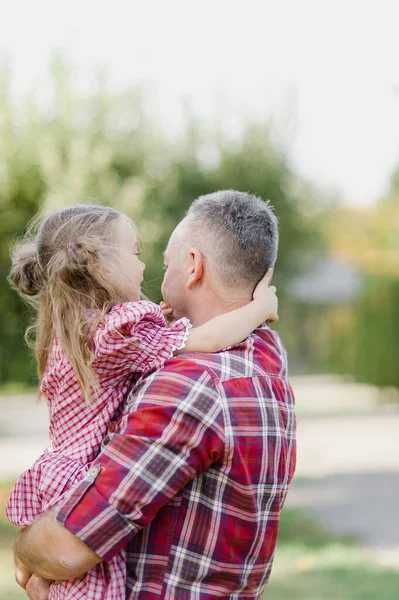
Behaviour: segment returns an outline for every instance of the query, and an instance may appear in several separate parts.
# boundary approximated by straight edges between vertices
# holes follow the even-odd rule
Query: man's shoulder
[[[144,405],[161,406],[169,410],[178,406],[184,407],[184,412],[197,411],[201,407],[200,413],[205,405],[207,411],[212,412],[217,408],[218,412],[221,408],[221,390],[218,384],[218,375],[208,366],[203,364],[197,355],[191,357],[180,355],[167,361],[163,367],[143,375],[132,388],[127,399],[126,411],[130,412]]]
[[[219,377],[217,371],[212,368],[211,354],[187,353],[168,359],[162,367],[145,373],[136,381],[131,390],[130,396],[174,396],[176,397],[196,388],[198,392],[206,393],[207,388],[212,395],[217,394],[216,388]]]
[[[181,379],[182,383],[188,380],[194,381],[198,381],[206,378],[211,380],[216,383],[220,377],[220,370],[218,367],[218,359],[214,359],[217,355],[209,353],[190,352],[181,354],[166,361],[163,367],[153,372],[150,376],[152,379],[163,380],[177,380]]]
[[[184,400],[187,404],[199,402],[221,406],[227,396],[240,396],[246,390],[255,389],[250,382],[260,378],[266,382],[261,388],[273,386],[281,387],[280,380],[288,381],[285,349],[277,333],[267,328],[260,328],[241,343],[217,353],[183,353],[166,361],[163,367],[143,375],[136,383],[129,394],[128,408],[135,408],[144,402],[157,405],[170,406]]]
[[[277,332],[267,327],[256,329],[245,341],[215,353],[186,352],[168,360],[163,367],[153,375],[158,378],[182,377],[184,379],[188,378],[197,381],[202,377],[208,376],[216,385],[232,379],[247,378],[262,376],[286,376],[287,370],[287,357],[285,348]]]

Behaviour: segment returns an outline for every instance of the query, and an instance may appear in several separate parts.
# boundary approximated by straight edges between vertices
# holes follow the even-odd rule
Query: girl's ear
[[[189,252],[189,267],[187,285],[188,289],[190,289],[199,281],[200,281],[203,275],[204,263],[204,258],[201,252],[195,248],[191,248]]]

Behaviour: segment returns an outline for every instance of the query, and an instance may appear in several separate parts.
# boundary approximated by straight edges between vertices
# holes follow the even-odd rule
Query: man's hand
[[[32,574],[22,563],[16,556],[15,558],[15,577],[17,584],[25,590],[30,600],[48,600],[51,582]]]
[[[26,587],[26,592],[28,596],[29,600],[48,600],[51,581],[43,579],[34,575],[32,575],[29,580]]]
[[[16,537],[14,551],[17,581],[23,587],[27,586],[27,581],[32,574],[49,581],[74,579],[85,574],[95,565],[103,560],[83,542],[56,521],[54,512],[43,513],[31,526],[22,530]]]

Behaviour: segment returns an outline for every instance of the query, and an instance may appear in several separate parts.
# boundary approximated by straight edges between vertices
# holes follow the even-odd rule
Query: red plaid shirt
[[[132,390],[123,416],[104,441],[103,449],[86,476],[57,511],[57,520],[107,561],[126,547],[127,573],[126,599],[159,599],[178,600],[218,598],[259,598],[270,576],[278,530],[279,517],[294,470],[296,453],[294,399],[287,377],[286,354],[277,333],[265,327],[256,330],[245,342],[217,354],[188,353],[172,359],[160,370],[141,379]]]

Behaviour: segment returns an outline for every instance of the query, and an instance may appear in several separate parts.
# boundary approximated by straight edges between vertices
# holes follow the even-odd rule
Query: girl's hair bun
[[[11,285],[24,296],[36,296],[42,291],[45,283],[42,271],[37,261],[37,250],[35,242],[17,244],[12,251],[12,267],[8,278]]]

